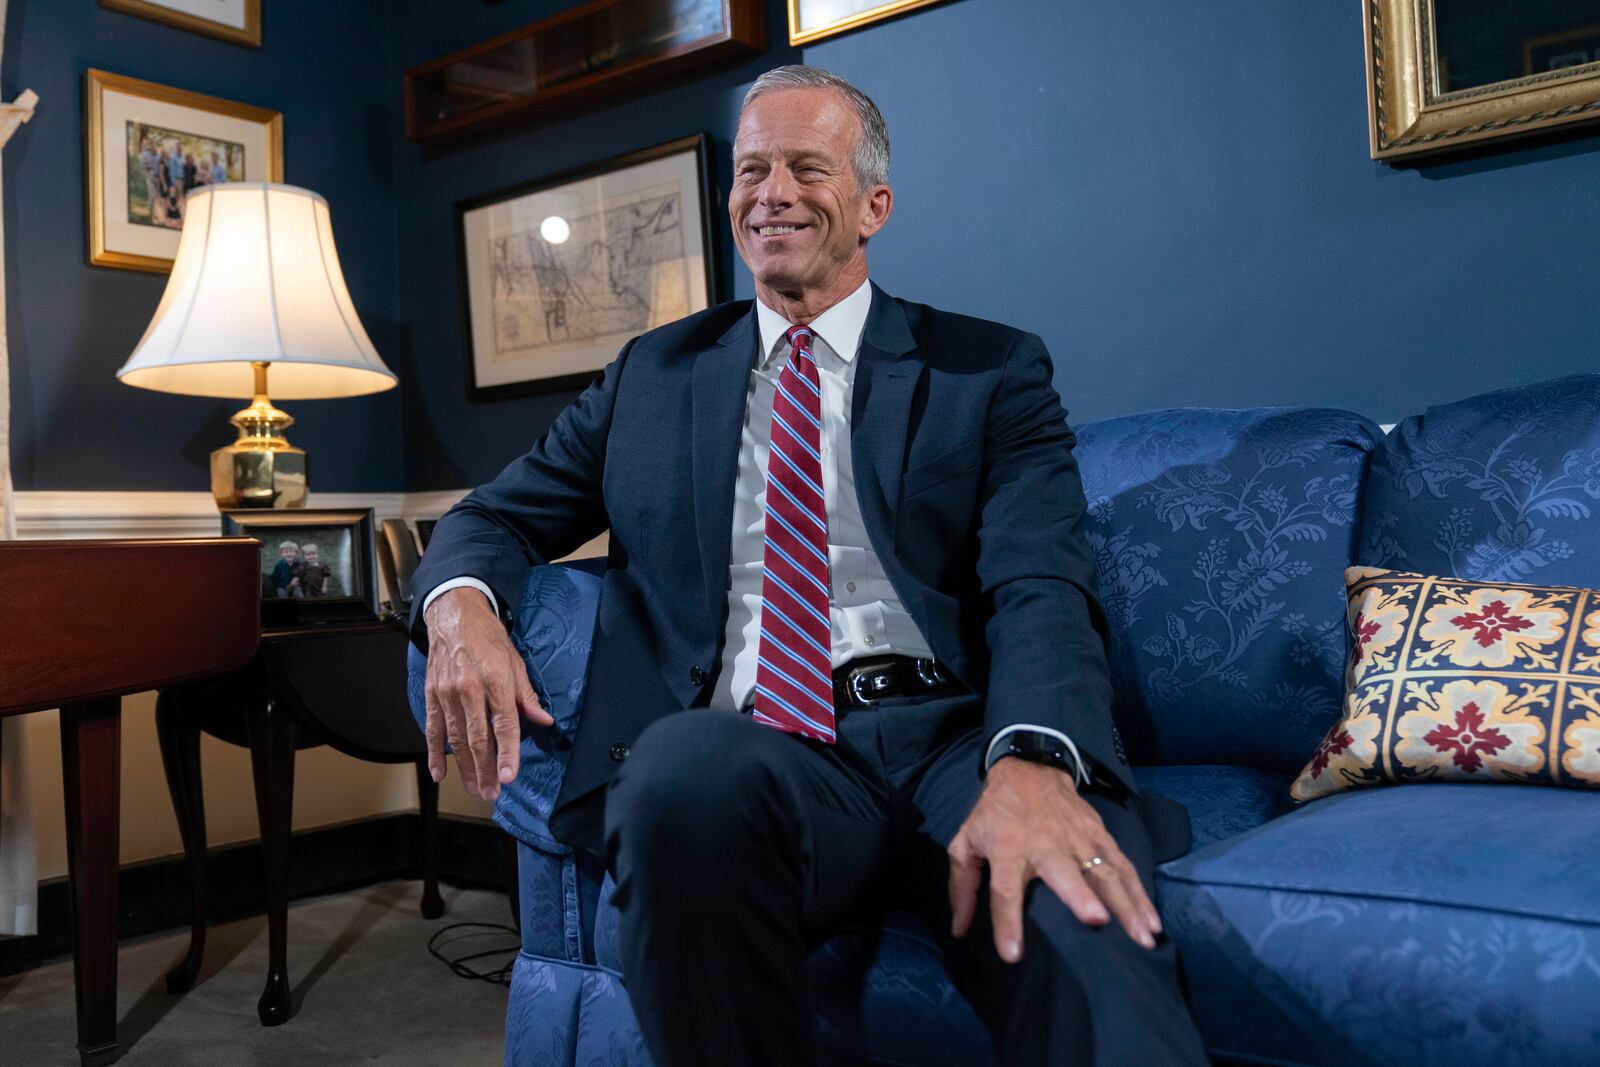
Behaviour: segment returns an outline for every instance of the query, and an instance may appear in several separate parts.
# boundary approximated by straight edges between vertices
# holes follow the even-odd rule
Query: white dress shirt
[[[832,663],[836,667],[856,658],[896,655],[932,657],[929,646],[895,592],[869,542],[855,487],[850,435],[851,400],[860,343],[872,299],[871,283],[864,284],[808,324],[813,333],[812,352],[821,381],[821,466],[828,530]],[[791,346],[784,336],[793,325],[758,299],[755,306],[762,353],[750,377],[737,473],[729,572],[728,609],[722,660],[709,705],[714,708],[743,709],[751,704],[756,676],[762,602],[766,486],[773,400],[779,375],[789,359]]]
[[[812,353],[819,371],[822,413],[821,449],[823,485],[828,527],[832,664],[837,667],[853,659],[895,655],[932,658],[930,646],[894,590],[870,544],[855,487],[850,430],[852,393],[861,341],[872,300],[870,281],[808,323],[813,333]],[[785,334],[794,325],[757,299],[755,305],[761,350],[748,385],[736,481],[729,568],[728,607],[721,663],[710,699],[711,708],[741,710],[751,705],[756,677],[762,603],[766,484],[773,399],[778,378],[791,353]],[[1019,730],[1036,731],[1058,739],[1074,758],[1080,785],[1088,777],[1071,739],[1051,728],[1020,723],[999,731],[987,747],[985,767],[997,760],[1006,737]],[[448,589],[471,585],[497,604],[489,587],[474,578],[462,577],[443,582],[432,591],[423,606]]]

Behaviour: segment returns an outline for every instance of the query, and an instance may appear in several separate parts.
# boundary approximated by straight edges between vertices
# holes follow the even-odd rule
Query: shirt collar
[[[871,283],[868,279],[847,297],[827,309],[808,325],[815,335],[843,362],[850,363],[859,349],[872,298]],[[787,332],[794,325],[764,303],[758,297],[755,302],[762,350],[762,366],[767,365],[783,342]]]

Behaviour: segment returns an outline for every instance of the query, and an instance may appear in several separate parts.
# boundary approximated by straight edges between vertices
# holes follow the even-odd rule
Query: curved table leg
[[[250,702],[249,731],[257,807],[261,833],[269,942],[269,968],[265,987],[257,1006],[261,1024],[272,1027],[288,1020],[292,1002],[286,964],[288,849],[291,825],[294,760],[298,726],[288,711],[269,695],[263,695]]]
[[[426,758],[415,763],[417,777],[420,815],[420,846],[421,870],[424,884],[420,910],[425,919],[436,919],[444,914],[445,904],[438,888],[437,865],[437,829],[438,783],[434,782],[428,770]]]
[[[183,845],[191,895],[191,933],[187,954],[165,975],[168,993],[184,993],[192,987],[199,973],[205,947],[207,899],[206,838],[200,755],[200,715],[197,707],[181,707],[173,689],[159,693],[155,712],[158,741],[166,778]]]
[[[107,697],[61,707],[60,722],[73,931],[79,1060],[86,1066],[113,1062],[116,1057],[116,1010],[120,770],[120,697]]]

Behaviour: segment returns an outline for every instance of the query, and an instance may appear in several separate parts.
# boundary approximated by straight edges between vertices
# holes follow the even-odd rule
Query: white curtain
[[[30,935],[37,932],[37,857],[34,822],[22,715],[0,719],[0,935]],[[0,207],[0,541],[16,537],[15,502],[11,478],[9,358],[5,290],[3,211]],[[30,119],[36,96],[28,90],[11,105],[0,105],[0,149],[20,124]],[[7,0],[0,0],[0,55],[3,51]]]

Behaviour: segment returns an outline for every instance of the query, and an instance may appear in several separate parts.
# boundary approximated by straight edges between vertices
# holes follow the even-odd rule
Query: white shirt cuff
[[[488,600],[492,609],[498,617],[499,612],[497,599],[489,587],[478,579],[462,576],[442,582],[431,591],[424,601],[422,609],[424,617],[428,608],[434,600],[442,594],[456,588],[469,587],[479,590]]]
[[[1003,742],[1009,735],[1021,731],[1036,732],[1049,736],[1063,745],[1072,758],[1076,769],[1075,780],[1079,787],[1089,784],[1089,776],[1083,760],[1072,740],[1064,734],[1054,729],[1042,726],[1029,724],[1016,724],[1004,728],[995,735],[989,746],[985,757],[984,766],[986,772],[1004,753]]]

